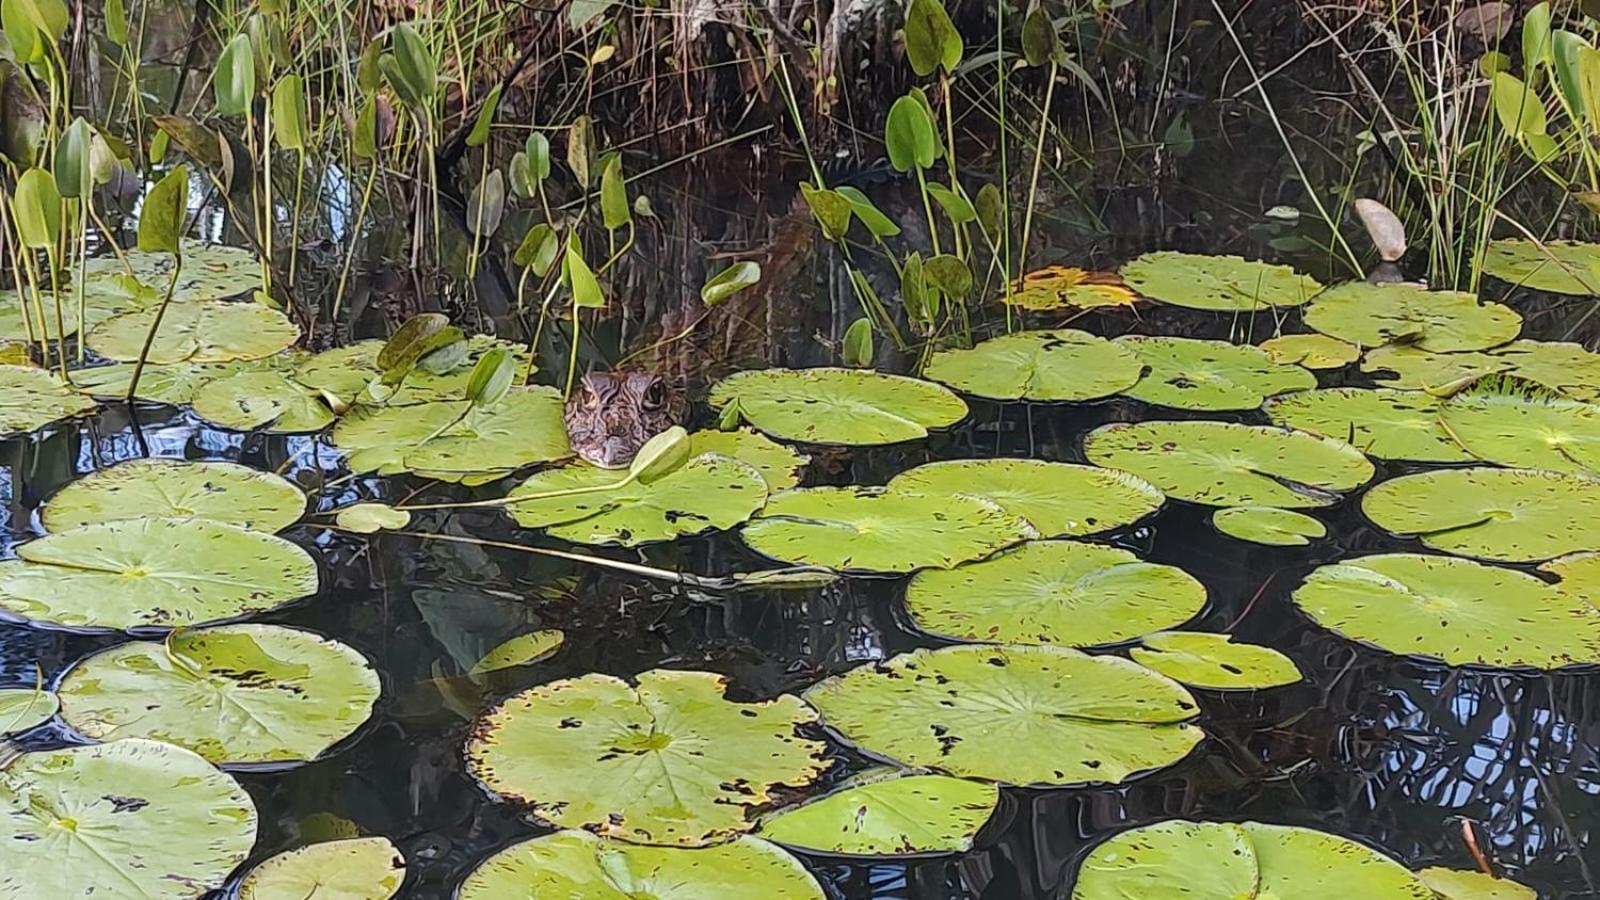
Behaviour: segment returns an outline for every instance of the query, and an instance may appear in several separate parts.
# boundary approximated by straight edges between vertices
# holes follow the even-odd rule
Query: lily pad
[[[183,262],[173,293],[174,303],[190,303],[235,297],[261,287],[261,265],[253,254],[242,248],[183,240]],[[165,253],[128,250],[123,253],[127,266],[114,255],[93,258],[85,262],[85,283],[88,291],[100,291],[130,276],[154,294],[157,303],[166,290],[174,264],[173,256]]]
[[[0,772],[0,897],[9,900],[103,896],[137,897],[141,900],[190,900],[222,885],[231,871],[247,858],[256,836],[257,814],[249,795],[236,782],[190,751],[153,741],[134,739],[23,755]]]
[[[741,428],[729,431],[710,429],[690,433],[690,456],[695,457],[710,453],[737,459],[754,467],[767,483],[769,490],[774,492],[796,486],[800,480],[800,474],[811,458],[788,446],[780,444],[749,428]]]
[[[778,438],[823,444],[864,445],[886,444],[923,438],[930,428],[950,426],[967,415],[966,404],[942,386],[927,381],[857,369],[819,368],[802,370],[774,369],[739,372],[715,384],[708,401],[719,410],[735,404],[740,416],[756,428]]]
[[[390,841],[381,837],[360,837],[313,844],[275,855],[260,863],[245,876],[239,890],[239,900],[388,900],[398,893],[406,874],[404,857]]]
[[[36,296],[31,290],[0,290],[0,340],[21,341],[44,339],[53,343],[60,337],[71,337],[78,333],[79,293],[74,283],[63,283],[60,287],[60,317],[58,329],[56,298],[47,287]],[[82,294],[82,318],[87,328],[118,314],[160,302],[162,294],[125,277],[120,279],[106,279],[91,284]],[[22,297],[27,297],[26,309],[22,304]]]
[[[709,898],[759,897],[763,900],[823,900],[827,896],[808,870],[794,857],[765,840],[746,835],[717,846],[698,848],[639,846],[600,838],[581,830],[564,830],[508,846],[485,861],[466,878],[456,895],[457,900],[516,900],[533,897],[562,897],[589,900],[705,900]]]
[[[1126,898],[1191,897],[1200,900],[1227,900],[1250,897],[1304,900],[1341,900],[1356,897],[1390,900],[1435,900],[1429,888],[1397,862],[1372,849],[1347,838],[1309,829],[1248,822],[1236,824],[1168,820],[1121,832],[1095,847],[1080,866],[1072,900],[1122,900]]]
[[[1593,512],[1600,507],[1600,482],[1555,472],[1475,467],[1420,472],[1388,480],[1371,488],[1362,499],[1362,510],[1374,523],[1395,534],[1419,537],[1425,545],[1449,553],[1499,561],[1524,562],[1542,560],[1580,550],[1600,549],[1600,524]]]
[[[1175,631],[1146,635],[1141,642],[1144,646],[1130,648],[1130,656],[1137,662],[1191,687],[1218,690],[1262,689],[1296,683],[1303,677],[1296,665],[1286,656],[1268,647],[1233,643],[1229,635],[1208,633]]]
[[[318,391],[300,384],[284,373],[271,371],[241,373],[209,381],[195,391],[192,402],[195,414],[215,425],[237,431],[265,430],[272,433],[302,433],[318,431],[332,424],[336,418],[328,400]]]
[[[1145,368],[1144,376],[1124,394],[1144,402],[1178,408],[1210,411],[1255,409],[1266,397],[1290,391],[1302,391],[1317,386],[1316,376],[1302,367],[1277,363],[1268,352],[1249,345],[1235,345],[1227,342],[1174,337],[1125,336],[1116,340],[1118,344],[1133,350]]]
[[[1534,890],[1510,879],[1498,878],[1475,871],[1455,870],[1439,867],[1429,867],[1415,873],[1426,885],[1438,895],[1439,900],[1538,900],[1538,895]]]
[[[1347,442],[1364,453],[1377,458],[1437,462],[1458,462],[1474,460],[1440,424],[1439,414],[1442,401],[1424,392],[1346,387],[1303,391],[1272,398],[1265,405],[1265,411],[1274,423]]]
[[[753,465],[713,453],[696,457],[676,470],[646,485],[636,480],[619,488],[608,487],[622,481],[623,473],[586,464],[576,464],[537,473],[507,494],[511,514],[523,527],[544,529],[553,536],[578,543],[635,545],[673,539],[714,529],[725,530],[744,522],[767,502],[767,484]],[[574,490],[585,492],[538,499],[522,499]]]
[[[53,692],[29,687],[0,688],[0,735],[25,731],[33,728],[53,718],[59,709],[59,700]]]
[[[1595,265],[1600,262],[1600,245],[1565,241],[1545,241],[1542,246],[1526,239],[1502,239],[1489,242],[1481,265],[1483,273],[1519,286],[1547,292],[1576,295],[1600,295],[1600,276],[1595,273]]]
[[[40,513],[46,530],[57,532],[87,525],[149,517],[200,518],[275,533],[298,520],[304,512],[307,498],[297,486],[276,475],[228,462],[195,462],[173,459],[155,458],[133,460],[93,472],[67,485],[50,498]]]
[[[1115,273],[1090,271],[1077,267],[1051,265],[1025,274],[1013,284],[1011,294],[1006,300],[1012,306],[1031,311],[1049,311],[1065,309],[1087,309],[1131,306],[1138,298]]]
[[[1084,401],[1110,396],[1131,386],[1140,378],[1140,362],[1131,352],[1117,344],[1080,330],[1022,331],[985,340],[970,349],[945,350],[934,353],[925,368],[924,375],[963,392],[992,399],[1044,401]]]
[[[1573,343],[1520,340],[1482,352],[1432,353],[1411,347],[1389,346],[1368,350],[1361,367],[1380,382],[1401,389],[1447,393],[1464,384],[1486,375],[1507,374],[1536,383],[1573,399],[1592,401],[1600,397],[1600,355]]]
[[[742,537],[751,548],[769,557],[790,562],[824,566],[841,571],[907,572],[926,567],[949,568],[1038,535],[1029,523],[988,501],[970,496],[933,496],[883,488],[853,487],[798,488],[772,495],[762,513],[742,529]]]
[[[1170,765],[1188,754],[1204,734],[1189,722],[1199,712],[1193,698],[1178,683],[1126,660],[1051,646],[956,646],[901,654],[883,662],[867,664],[818,683],[805,696],[822,714],[825,722],[862,749],[909,765],[1015,785],[1121,783],[1138,773]]]
[[[34,621],[71,628],[120,629],[195,625],[271,609],[317,591],[317,565],[305,551],[280,537],[203,519],[146,518],[73,528],[24,543],[15,548],[19,559],[0,562],[0,609]]]
[[[516,636],[493,647],[471,668],[469,674],[480,675],[515,667],[533,664],[547,659],[558,651],[564,643],[564,634],[559,630],[539,630]]]
[[[1143,480],[1123,472],[1091,466],[1022,459],[987,459],[983,460],[951,460],[925,464],[901,473],[890,482],[890,489],[933,495],[970,495],[989,500],[1011,514],[1027,520],[1041,536],[1088,535],[1131,524],[1158,510],[1165,499],[1161,492]]]
[[[378,677],[362,654],[341,643],[305,631],[274,625],[247,624],[179,631],[164,641],[134,641],[92,654],[69,670],[59,685],[63,719],[83,735],[104,741],[133,737],[152,738],[185,747],[220,765],[310,761],[350,734],[369,717],[380,692]]]
[[[851,781],[827,795],[778,812],[762,822],[760,832],[767,838],[815,853],[861,856],[902,856],[911,854],[960,853],[970,849],[975,835],[993,813],[998,803],[998,788],[993,784],[930,774],[875,774]]]
[[[32,431],[59,419],[86,414],[95,409],[95,403],[89,398],[74,392],[52,373],[31,367],[11,365],[0,365],[0,434],[13,434]]]
[[[243,372],[273,368],[276,357],[260,360],[229,363],[176,363],[168,365],[148,364],[141,373],[136,399],[176,406],[185,406],[192,403],[197,392],[210,382]],[[127,395],[135,367],[135,363],[120,363],[69,372],[75,390],[101,399],[120,400]]]
[[[347,462],[353,471],[393,474],[409,470],[434,473],[509,472],[527,465],[563,459],[571,455],[562,418],[561,394],[548,387],[513,388],[498,403],[472,410],[467,401],[441,401],[403,406],[359,406],[340,419],[331,434],[334,445],[351,452]]]
[[[1512,467],[1548,470],[1600,477],[1600,405],[1563,397],[1531,383],[1504,376],[1492,376],[1451,397],[1441,406],[1440,420],[1452,437],[1474,457]]]
[[[293,345],[301,332],[284,314],[257,303],[205,302],[171,305],[162,317],[147,358],[151,362],[165,364],[187,362],[200,363],[255,359],[270,356]],[[90,329],[86,341],[89,348],[109,359],[132,362],[138,359],[158,313],[155,307],[119,314]]]
[[[1296,511],[1269,507],[1234,507],[1216,510],[1212,516],[1212,524],[1221,532],[1237,539],[1270,546],[1306,546],[1313,540],[1326,537],[1327,527],[1318,519]]]
[[[1548,669],[1600,662],[1600,612],[1578,597],[1562,591],[1529,574],[1458,558],[1410,554],[1384,554],[1318,567],[1293,594],[1296,604],[1326,628],[1392,652],[1440,659],[1449,664]]]
[[[1344,442],[1288,429],[1204,421],[1166,421],[1105,425],[1086,436],[1084,451],[1091,462],[1139,475],[1171,497],[1214,506],[1264,506],[1296,508],[1328,506],[1340,499],[1338,492],[1359,487],[1374,475],[1373,465],[1358,451]]]
[[[792,694],[753,704],[725,700],[726,679],[709,672],[652,670],[637,676],[634,684],[600,673],[539,685],[510,698],[482,718],[467,748],[468,767],[491,791],[526,802],[537,817],[561,827],[581,827],[609,837],[666,845],[700,847],[752,829],[752,809],[770,801],[774,790],[807,786],[825,769],[824,744],[798,736],[795,727],[815,721],[815,712]]]
[[[1113,547],[1069,541],[1042,541],[1029,543],[997,556],[944,571],[920,571],[908,584],[905,602],[912,619],[925,631],[961,640],[1027,644],[1040,643],[1085,646],[1116,643],[1181,624],[1199,613],[1206,603],[1206,588],[1191,576],[1176,567],[1140,561],[1132,552]]]
[[[1305,324],[1322,333],[1366,348],[1389,344],[1402,344],[1433,352],[1479,350],[1512,341],[1520,331],[1522,319],[1514,310],[1496,303],[1481,303],[1474,294],[1454,291],[1429,291],[1420,285],[1350,282],[1330,288],[1321,294],[1304,311]]]
[[[1259,345],[1261,349],[1267,351],[1274,361],[1284,364],[1297,364],[1308,369],[1337,369],[1355,361],[1361,356],[1360,347],[1320,334],[1290,334],[1269,339]]]
[[[1159,251],[1145,254],[1125,264],[1119,271],[1126,284],[1145,297],[1173,305],[1206,310],[1251,311],[1302,305],[1323,288],[1315,279],[1295,272],[1291,267],[1244,259],[1234,256],[1211,256],[1168,251]]]

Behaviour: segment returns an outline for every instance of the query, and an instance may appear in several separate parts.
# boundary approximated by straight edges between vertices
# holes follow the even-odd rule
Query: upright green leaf
[[[808,183],[802,183],[801,188],[803,196],[826,237],[830,240],[837,241],[842,240],[848,231],[852,213],[852,204],[845,196],[832,190],[815,188]]]
[[[138,226],[137,245],[141,251],[170,253],[177,256],[180,252],[180,241],[187,212],[189,183],[187,165],[178,165],[153,186],[145,198],[140,213]]]
[[[51,173],[43,169],[34,168],[27,171],[19,178],[11,199],[13,220],[23,246],[36,249],[53,249],[59,237],[61,224],[60,211],[61,198]]]
[[[87,197],[91,193],[94,183],[92,163],[93,159],[94,131],[82,117],[77,117],[63,133],[57,144],[54,160],[53,171],[56,186],[61,196],[69,198]]]
[[[907,57],[915,73],[920,76],[927,76],[942,66],[946,73],[952,73],[960,63],[964,50],[962,38],[950,19],[940,0],[911,0],[905,15],[904,34]]]
[[[931,322],[934,311],[930,302],[927,283],[925,277],[922,257],[919,252],[914,252],[907,257],[901,268],[900,279],[900,288],[901,298],[907,314],[914,321],[925,323]]]
[[[412,366],[419,357],[443,345],[438,339],[450,329],[449,318],[442,313],[420,313],[406,320],[388,339],[378,353],[376,363],[380,372],[385,373]]]
[[[736,262],[720,271],[705,282],[701,290],[702,301],[708,306],[714,306],[759,282],[761,277],[761,266],[753,261],[745,260]]]
[[[363,105],[356,121],[351,150],[358,159],[371,160],[376,159],[378,147],[377,126],[377,96],[369,96]]]
[[[924,104],[908,94],[895,101],[888,115],[885,128],[885,142],[891,164],[897,171],[904,172],[931,167],[938,156],[938,147],[932,119]]]
[[[469,377],[465,396],[474,408],[495,404],[507,394],[516,376],[517,360],[508,347],[497,346],[492,348],[479,358]]]
[[[951,254],[941,254],[928,259],[924,264],[924,274],[928,284],[951,300],[962,300],[971,288],[973,277],[965,261]]]
[[[574,305],[584,308],[603,308],[605,304],[604,294],[594,273],[583,257],[581,247],[575,233],[568,240],[565,257],[564,268],[567,284],[573,295]]]
[[[1541,66],[1551,66],[1553,61],[1552,18],[1548,2],[1541,2],[1528,9],[1524,15],[1522,30],[1522,42],[1524,69],[1531,83],[1537,83],[1537,68]]]
[[[900,227],[877,207],[865,194],[856,188],[848,186],[841,186],[835,190],[848,200],[855,215],[875,237],[880,239],[897,235],[901,232]]]
[[[280,147],[286,150],[303,152],[307,146],[310,129],[303,79],[298,74],[288,74],[279,80],[272,93],[272,112],[274,133]]]
[[[539,223],[528,230],[513,255],[513,261],[518,265],[532,270],[535,275],[542,278],[547,275],[561,250],[561,246],[554,229],[548,223]]]
[[[572,0],[568,7],[568,19],[573,31],[581,31],[592,21],[602,15],[614,4],[615,0]]]
[[[24,65],[42,62],[48,58],[50,46],[58,44],[68,25],[68,11],[62,0],[0,0],[0,26],[9,40],[17,62]]]
[[[977,218],[977,213],[972,203],[966,196],[942,184],[930,183],[926,186],[928,192],[940,206],[953,224],[960,225],[973,221]]]
[[[359,57],[356,72],[356,79],[358,90],[369,97],[381,87],[383,80],[383,74],[380,64],[380,59],[383,54],[384,46],[381,42],[373,41],[366,44]]]
[[[391,35],[391,51],[399,72],[417,99],[415,104],[424,105],[431,102],[436,90],[437,66],[425,42],[412,25],[404,22],[395,25]]]
[[[250,109],[251,102],[256,92],[256,67],[252,42],[247,34],[239,33],[226,45],[218,59],[213,81],[216,111],[222,115],[245,115]]]
[[[995,245],[1000,244],[1001,226],[1004,211],[1003,197],[998,186],[993,183],[986,183],[979,189],[974,206],[978,225]]]
[[[1552,58],[1557,84],[1576,123],[1592,130],[1594,122],[1585,118],[1585,103],[1583,79],[1581,69],[1581,55],[1584,50],[1594,51],[1594,47],[1582,36],[1566,30],[1559,30],[1552,35]]]
[[[1024,19],[1021,31],[1021,44],[1024,58],[1028,65],[1037,67],[1046,64],[1057,52],[1059,40],[1054,22],[1039,2],[1034,2]]]
[[[852,323],[846,331],[843,338],[841,355],[845,365],[855,368],[868,368],[872,365],[874,353],[873,340],[873,330],[870,320],[865,317],[860,317]]]
[[[466,140],[467,146],[478,147],[483,146],[489,139],[494,118],[496,114],[502,91],[502,86],[497,84],[492,90],[481,107]]]
[[[500,169],[494,169],[474,188],[469,199],[468,207],[469,219],[467,224],[470,232],[481,237],[492,235],[499,226],[504,211],[505,201],[505,179]]]
[[[613,152],[606,155],[601,167],[601,190],[600,203],[604,225],[609,230],[615,230],[631,223],[631,209],[627,199],[625,182],[622,172],[620,152]]]
[[[541,132],[535,131],[530,134],[525,143],[524,151],[527,156],[533,177],[536,184],[549,177],[551,170],[551,157],[550,144],[547,136]]]
[[[125,6],[125,0],[105,0],[104,7],[104,13],[106,36],[114,44],[120,47],[127,47],[129,43],[128,26],[128,18]]]
[[[591,132],[592,127],[590,118],[586,115],[580,115],[571,125],[568,130],[566,157],[567,164],[581,187],[587,188],[590,182],[590,174],[593,151]]]

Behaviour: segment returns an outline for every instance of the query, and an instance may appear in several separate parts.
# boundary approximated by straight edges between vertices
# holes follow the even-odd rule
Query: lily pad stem
[[[157,310],[138,357],[124,401],[131,404],[134,400],[148,356],[165,313],[174,295],[176,283],[180,275],[183,262],[181,250],[174,253],[174,266],[163,298]]]

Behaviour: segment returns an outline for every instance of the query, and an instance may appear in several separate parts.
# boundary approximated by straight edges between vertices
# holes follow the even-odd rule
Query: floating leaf
[[[777,812],[762,822],[759,833],[770,839],[815,853],[881,857],[928,853],[962,853],[971,848],[975,834],[993,814],[999,799],[996,785],[933,774],[870,773],[865,777],[849,780],[841,788],[819,798]]]
[[[1249,345],[1235,345],[1227,342],[1175,337],[1124,336],[1115,342],[1133,351],[1146,370],[1137,383],[1123,392],[1129,396],[1156,405],[1207,411],[1254,409],[1268,396],[1316,387],[1316,377],[1302,367],[1277,363],[1267,352]]]
[[[880,488],[817,487],[784,491],[772,496],[758,517],[741,529],[744,541],[760,554],[784,561],[823,566],[842,571],[907,572],[926,567],[948,568],[1036,536],[1033,527],[988,501],[968,496],[932,496]]]
[[[1355,388],[1328,388],[1282,395],[1266,401],[1265,411],[1274,423],[1345,441],[1368,455],[1380,458],[1436,462],[1459,462],[1473,459],[1439,422],[1440,400],[1423,392]]]
[[[1415,873],[1441,900],[1538,900],[1538,895],[1534,890],[1510,879],[1496,877],[1475,871],[1453,870],[1440,867],[1429,867]]]
[[[212,364],[179,363],[168,365],[145,365],[138,387],[137,399],[177,406],[189,405],[199,390],[211,382],[268,362],[263,360],[240,363]],[[70,371],[74,389],[97,398],[120,400],[127,396],[135,364],[125,363]]]
[[[368,719],[380,692],[378,676],[361,654],[342,643],[283,626],[251,624],[178,631],[163,641],[132,641],[92,654],[68,670],[59,687],[63,719],[80,733],[103,742],[133,737],[160,740],[190,749],[216,764],[243,764],[313,760]]]
[[[1241,540],[1272,546],[1306,546],[1313,540],[1326,537],[1327,527],[1319,520],[1301,513],[1272,507],[1245,506],[1219,509],[1212,514],[1212,523],[1219,531]]]
[[[120,314],[97,325],[88,333],[87,345],[98,354],[121,362],[139,360],[147,338],[160,313],[159,326],[146,358],[154,363],[213,362],[256,359],[272,355],[296,343],[301,330],[282,313],[256,303],[205,302],[170,305],[162,315],[157,309],[144,309]]]
[[[248,792],[194,753],[166,744],[137,738],[23,755],[5,769],[6,788],[0,798],[0,897],[17,898],[124,896],[152,900],[189,900],[223,885],[230,872],[247,858],[256,836],[257,814]]]
[[[945,350],[934,353],[925,369],[925,376],[967,393],[994,399],[1046,401],[1083,401],[1108,396],[1126,389],[1139,380],[1141,368],[1138,358],[1123,345],[1080,331],[1063,329],[1051,331],[1024,331],[985,340],[969,350]]]
[[[1049,311],[1074,308],[1083,309],[1131,306],[1138,298],[1115,273],[1090,272],[1081,268],[1055,265],[1029,272],[1013,283],[1007,303],[1020,308],[1037,311]]]
[[[746,428],[727,431],[712,429],[697,431],[690,434],[690,458],[710,453],[732,458],[753,466],[762,476],[772,492],[796,486],[800,481],[799,473],[811,458],[787,446],[777,443],[752,430]]]
[[[1343,442],[1287,429],[1203,421],[1110,424],[1096,429],[1085,438],[1085,454],[1094,464],[1121,469],[1143,478],[1171,497],[1214,506],[1269,506],[1285,508],[1328,506],[1339,500],[1338,492],[1361,486],[1374,475],[1373,466],[1361,453]]]
[[[242,248],[184,240],[181,245],[182,267],[173,286],[174,304],[226,299],[246,293],[261,286],[260,264],[254,255]],[[161,300],[177,264],[170,252],[124,251],[127,265],[114,256],[98,257],[85,261],[85,294],[100,295],[109,293],[117,301],[104,306],[153,306]],[[135,280],[131,286],[125,282],[128,278]]]
[[[440,473],[508,472],[533,463],[559,460],[571,456],[562,419],[562,403],[558,392],[544,387],[513,387],[500,402],[481,408],[471,408],[467,401],[442,401],[383,407],[359,406],[340,419],[331,434],[334,445],[351,452],[348,462],[353,471],[378,471],[387,475],[407,470]]]
[[[336,421],[335,409],[323,393],[296,381],[290,374],[276,371],[239,372],[209,381],[196,390],[191,400],[195,414],[212,424],[236,431],[264,430],[273,433],[302,433],[319,431]]]
[[[1269,339],[1258,346],[1270,354],[1275,361],[1284,364],[1297,364],[1309,369],[1337,369],[1356,361],[1360,355],[1360,347],[1320,334],[1291,334]]]
[[[1508,307],[1493,303],[1480,303],[1473,294],[1454,291],[1429,291],[1420,285],[1350,282],[1330,288],[1317,296],[1304,312],[1305,324],[1324,334],[1368,348],[1395,342],[1437,352],[1484,349],[1515,339],[1521,327],[1522,317]]]
[[[52,691],[22,686],[21,688],[0,688],[0,735],[27,731],[54,718],[59,708],[58,698]]]
[[[1365,642],[1394,653],[1440,659],[1449,664],[1548,669],[1600,662],[1600,609],[1529,574],[1458,558],[1409,554],[1390,554],[1363,557],[1317,568],[1293,594],[1294,601],[1317,622],[1351,639]]]
[[[480,675],[505,669],[533,664],[547,659],[560,649],[564,641],[564,633],[558,630],[540,630],[519,635],[501,643],[490,650],[471,668],[469,674]]]
[[[716,897],[760,897],[764,900],[825,900],[825,893],[805,867],[794,857],[762,839],[746,836],[715,846],[700,848],[642,846],[603,839],[574,828],[516,843],[488,858],[464,880],[456,896],[457,900],[505,900],[516,897],[622,898],[647,897],[656,900],[699,900]]]
[[[821,712],[825,723],[864,750],[910,765],[932,767],[950,774],[1020,785],[1119,784],[1139,773],[1178,762],[1203,738],[1201,730],[1188,722],[1199,712],[1193,698],[1177,683],[1126,660],[1051,646],[958,646],[900,654],[884,662],[870,663],[818,683],[805,696]]]
[[[866,445],[894,443],[926,437],[929,428],[950,426],[966,416],[966,404],[940,385],[912,378],[851,369],[821,368],[813,369],[770,369],[739,372],[715,384],[708,400],[717,410],[736,404],[742,417],[757,428],[779,438],[825,444]]]
[[[34,621],[71,628],[114,629],[192,625],[270,609],[317,591],[317,566],[304,549],[275,536],[200,519],[145,518],[76,528],[52,534],[16,546],[17,559],[0,562],[0,608]]]
[[[356,504],[338,509],[336,516],[336,522],[340,527],[357,533],[368,534],[403,528],[410,523],[410,512],[381,503],[369,502]]]
[[[1362,512],[1384,529],[1400,535],[1419,537],[1425,545],[1445,552],[1497,561],[1526,562],[1547,559],[1579,550],[1600,549],[1600,524],[1591,513],[1600,506],[1600,481],[1552,472],[1477,467],[1419,472],[1385,481],[1368,490],[1362,499]]]
[[[907,492],[934,495],[973,495],[992,502],[1007,512],[1027,520],[1043,536],[1094,534],[1133,523],[1156,511],[1166,498],[1149,483],[1126,473],[1097,467],[1024,459],[943,460],[918,466],[896,476],[888,487]]]
[[[87,397],[72,391],[53,373],[28,366],[0,365],[0,434],[16,434],[35,430],[59,419],[86,414],[95,409],[95,403]]]
[[[1533,382],[1575,399],[1590,401],[1600,399],[1600,355],[1573,343],[1519,340],[1487,351],[1477,352],[1432,353],[1407,346],[1386,346],[1367,351],[1360,368],[1379,382],[1399,389],[1449,393],[1455,388],[1487,375],[1502,373]]]
[[[1440,407],[1440,420],[1453,438],[1474,457],[1503,465],[1595,476],[1600,473],[1600,405],[1573,400],[1510,377],[1492,376],[1451,397]]]
[[[82,526],[157,516],[178,518],[195,517],[267,532],[276,532],[299,520],[305,509],[306,497],[298,487],[279,476],[233,463],[153,458],[127,461],[89,474],[67,485],[50,498],[39,514],[45,529],[55,533]]]
[[[244,877],[239,890],[239,900],[387,900],[397,895],[406,875],[405,858],[390,841],[380,836],[322,842],[297,848],[271,857],[256,866]]]
[[[1312,278],[1295,272],[1292,268],[1229,256],[1211,256],[1161,251],[1145,254],[1123,266],[1120,273],[1126,284],[1145,297],[1174,305],[1200,309],[1243,311],[1265,310],[1277,306],[1299,306],[1321,290],[1322,286]]]
[[[468,768],[492,791],[527,803],[537,817],[561,827],[582,827],[610,837],[675,846],[704,846],[753,828],[752,809],[769,801],[774,790],[805,787],[824,770],[823,744],[796,735],[796,727],[815,722],[815,713],[798,698],[786,694],[765,702],[738,703],[725,700],[726,679],[710,672],[654,670],[639,674],[633,684],[608,675],[595,674],[543,684],[513,696],[483,717],[467,747]]]
[[[1559,241],[1536,242],[1522,239],[1502,239],[1490,242],[1486,247],[1482,263],[1482,272],[1504,281],[1535,290],[1574,295],[1600,295],[1600,275],[1596,274],[1595,266],[1600,263],[1600,244]]]
[[[1229,635],[1197,632],[1164,632],[1145,636],[1141,642],[1143,646],[1129,649],[1130,654],[1135,661],[1190,687],[1215,690],[1262,689],[1299,682],[1303,676],[1292,660],[1271,648],[1250,644],[1234,644]]]
[[[905,604],[913,620],[925,631],[960,640],[1023,644],[1041,643],[1086,646],[1115,643],[1182,624],[1199,613],[1206,603],[1206,590],[1197,580],[1175,567],[1144,562],[1127,550],[1071,541],[1035,541],[999,555],[946,571],[928,570],[914,575],[907,589]]]

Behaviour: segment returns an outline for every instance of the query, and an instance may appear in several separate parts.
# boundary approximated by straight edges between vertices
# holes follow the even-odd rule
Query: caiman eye
[[[661,408],[665,401],[665,386],[660,380],[650,383],[643,397],[643,404],[646,408],[653,409]]]

